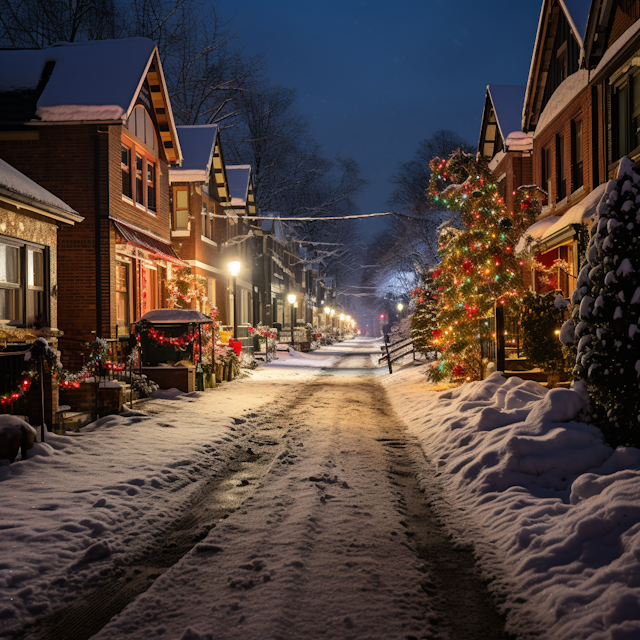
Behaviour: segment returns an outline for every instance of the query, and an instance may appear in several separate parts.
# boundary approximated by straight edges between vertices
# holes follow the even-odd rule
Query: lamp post
[[[340,314],[339,318],[340,320],[340,334],[341,338],[343,334],[343,325],[345,317],[345,315],[344,314]]]
[[[397,305],[397,309],[400,314],[403,310],[404,306],[402,302],[399,302]]]
[[[325,330],[326,332],[327,324],[328,316],[329,316],[331,311],[330,307],[326,306],[325,308],[324,306],[324,312],[325,316],[324,323]]]
[[[237,314],[236,291],[236,278],[240,270],[240,262],[236,261],[232,261],[228,263],[228,267],[232,277],[232,291],[233,303],[232,307],[233,313],[233,331],[234,339],[238,338],[237,337]]]
[[[294,327],[295,321],[294,319],[295,311],[296,295],[292,293],[287,295],[287,299],[291,307],[291,312],[290,316],[291,322],[291,341],[293,347],[295,345],[294,334]]]
[[[336,312],[335,313],[335,309],[332,308],[331,310],[330,308],[331,327],[331,331],[333,336],[334,331],[334,327],[333,318]]]

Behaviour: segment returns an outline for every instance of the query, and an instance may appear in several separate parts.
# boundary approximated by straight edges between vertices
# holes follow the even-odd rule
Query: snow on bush
[[[416,368],[397,374],[386,383],[394,389],[390,396],[436,467],[439,483],[446,495],[440,510],[451,531],[467,543],[472,542],[485,572],[495,579],[492,585],[506,596],[507,630],[523,638],[539,636],[555,640],[640,638],[640,503],[640,449],[620,447],[615,451],[605,443],[600,429],[576,419],[587,402],[580,384],[577,389],[546,389],[534,382],[494,374],[482,382],[471,383],[443,393],[428,393],[429,387],[418,380],[424,377],[424,367]]]
[[[640,445],[640,337],[637,330],[640,319],[640,272],[637,268],[639,251],[638,234],[640,230],[640,175],[633,171],[632,161],[625,157],[620,165],[617,179],[609,182],[597,210],[599,218],[592,228],[586,263],[580,273],[572,300],[574,305],[571,319],[566,322],[561,333],[561,340],[568,345],[577,345],[574,377],[585,381],[590,400],[589,420],[601,427],[608,442],[614,445]]]

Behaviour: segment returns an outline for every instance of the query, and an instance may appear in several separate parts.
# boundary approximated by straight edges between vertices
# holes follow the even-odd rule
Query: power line
[[[283,221],[314,221],[337,220],[357,219],[396,215],[406,215],[395,212],[379,212],[381,213],[360,214],[356,215],[338,216],[304,217],[286,217],[252,216],[241,214],[238,217],[249,220],[260,220]],[[227,219],[231,217],[223,214],[209,214],[209,217]]]

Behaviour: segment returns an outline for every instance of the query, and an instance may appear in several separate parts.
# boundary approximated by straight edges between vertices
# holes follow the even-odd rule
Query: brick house
[[[519,186],[532,184],[532,160],[533,136],[522,132],[521,121],[525,87],[489,85],[486,92],[478,148],[478,155],[487,161],[496,181],[500,193],[509,211],[514,212],[514,193]]]
[[[575,287],[576,276],[585,235],[583,226],[595,212],[598,194],[589,194],[599,183],[599,174],[591,151],[596,118],[588,71],[581,67],[589,8],[588,2],[570,4],[561,0],[544,0],[541,13],[525,95],[522,117],[522,130],[533,135],[533,182],[548,192],[547,201],[539,220],[527,232],[534,239],[537,250],[537,260],[548,268],[560,265],[547,283],[535,269],[532,274],[532,287],[539,292],[559,288],[568,296]]]
[[[220,138],[220,131],[216,124],[177,127],[184,158],[182,166],[169,169],[169,179],[171,186],[172,217],[171,236],[174,248],[182,260],[190,266],[193,273],[205,279],[208,302],[200,310],[207,313],[212,305],[217,307],[221,324],[232,324],[231,309],[229,302],[229,277],[228,262],[223,254],[229,237],[235,234],[236,219],[225,215],[225,209],[230,203],[229,189]]]
[[[44,187],[51,190],[85,218],[73,228],[61,228],[58,239],[58,325],[66,334],[60,342],[68,363],[72,354],[95,335],[109,338],[129,330],[129,325],[150,309],[165,306],[165,284],[173,265],[183,265],[171,246],[170,229],[169,166],[181,163],[182,157],[157,47],[145,37],[78,43],[60,43],[41,50],[0,50],[0,156]]]
[[[4,161],[0,159],[0,352],[23,351],[39,337],[45,337],[55,349],[60,333],[58,329],[58,270],[57,249],[59,228],[82,223],[82,217],[67,204]],[[0,358],[0,395],[3,405],[15,390],[15,386],[24,368],[24,356],[5,356]],[[41,410],[41,395],[35,390],[18,400],[17,412],[28,415],[34,424],[40,424]],[[58,387],[48,374],[45,378],[45,420],[52,425],[58,402]]]
[[[622,157],[628,156],[637,164],[640,160],[640,0],[592,0],[585,40],[585,66],[590,70],[590,90],[593,97],[594,127],[593,146],[594,172],[602,183],[616,176],[618,164]]]
[[[225,263],[236,259],[241,265],[241,270],[236,280],[238,324],[250,324],[257,326],[262,320],[260,313],[264,292],[254,278],[254,273],[257,269],[254,258],[255,250],[255,237],[251,227],[251,220],[246,216],[255,216],[256,212],[251,165],[232,165],[225,168],[228,181],[230,201],[226,209],[228,216],[233,222],[231,229],[235,234],[229,238],[225,252]]]

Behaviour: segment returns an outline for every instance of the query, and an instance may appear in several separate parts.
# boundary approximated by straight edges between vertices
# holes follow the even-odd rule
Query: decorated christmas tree
[[[415,349],[427,357],[431,356],[439,351],[438,327],[437,322],[437,296],[433,285],[434,273],[427,272],[422,275],[422,285],[411,292],[414,303],[414,312],[411,318],[411,335]]]
[[[439,302],[437,321],[443,351],[439,366],[441,371],[450,371],[453,378],[470,380],[483,378],[486,364],[482,338],[493,338],[488,333],[488,317],[492,315],[495,304],[514,314],[519,312],[518,300],[523,290],[521,274],[523,263],[515,252],[515,245],[525,229],[532,223],[537,211],[535,197],[525,189],[519,197],[519,202],[524,203],[517,216],[509,212],[485,162],[458,150],[447,161],[436,157],[431,163],[432,174],[429,193],[432,198],[456,214],[456,218],[442,227],[439,239],[440,273],[435,281]]]
[[[592,227],[586,262],[580,273],[572,299],[573,307],[572,316],[563,326],[560,337],[563,343],[576,349],[575,377],[577,389],[586,388],[590,400],[589,419],[600,427],[610,445],[640,445],[640,336],[639,332],[640,316],[640,175],[633,170],[632,162],[625,157],[620,164],[617,179],[609,182],[597,210],[598,220]]]

